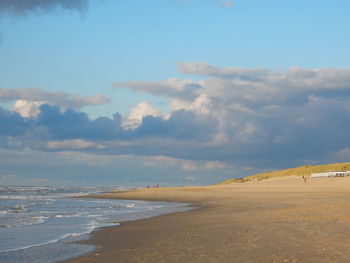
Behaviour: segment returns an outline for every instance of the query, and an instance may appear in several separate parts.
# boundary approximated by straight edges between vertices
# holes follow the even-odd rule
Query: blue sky
[[[161,183],[165,185],[206,184],[263,171],[283,168],[310,163],[319,163],[348,160],[350,156],[350,143],[346,137],[349,130],[350,45],[349,1],[275,1],[165,0],[161,1],[61,0],[38,1],[2,0],[0,4],[0,183],[7,184],[141,185]]]

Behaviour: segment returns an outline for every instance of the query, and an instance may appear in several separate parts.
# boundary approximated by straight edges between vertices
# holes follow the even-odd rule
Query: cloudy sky
[[[211,184],[229,178],[246,176],[253,173],[310,164],[350,161],[350,19],[348,15],[350,4],[348,0],[324,1],[234,0],[154,0],[150,1],[74,0],[0,0],[0,184],[59,185],[112,185],[139,186],[156,184],[169,185]]]

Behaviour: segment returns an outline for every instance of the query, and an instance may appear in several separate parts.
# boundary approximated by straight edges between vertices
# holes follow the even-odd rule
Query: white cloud
[[[195,171],[199,170],[199,167],[192,162],[188,162],[190,161],[186,162],[182,165],[182,169],[186,171]]]
[[[350,146],[348,147],[346,147],[341,149],[334,152],[330,152],[330,156],[334,158],[335,160],[339,162],[339,160],[342,161],[346,161],[347,163],[350,159]]]
[[[54,141],[51,141],[47,142],[47,145],[48,149],[56,149],[54,150],[61,149],[85,149],[89,148],[96,149],[101,149],[108,148],[106,147],[108,146],[97,143],[95,143],[90,141],[78,139],[73,139],[75,140]]]
[[[144,160],[143,163],[144,166],[157,167],[177,167],[185,171],[195,171],[200,170],[200,166],[194,161],[184,160],[185,159],[180,159],[164,156],[153,156],[149,157],[143,157]]]
[[[204,163],[204,165],[202,161],[191,161],[183,159],[180,159],[163,156],[156,156],[154,157],[142,157],[144,158],[144,162],[143,163],[145,166],[158,167],[162,166],[177,167],[185,171],[190,171],[209,170],[217,168],[223,168],[227,166],[225,164],[218,161],[208,162]]]
[[[209,161],[211,162],[207,162],[205,165],[205,168],[210,170],[219,169],[227,168],[227,165],[225,163],[218,161]]]
[[[218,67],[203,63],[183,63],[178,65],[182,73],[200,75],[201,80],[187,78],[183,80],[174,78],[158,82],[144,82],[116,83],[115,87],[127,87],[158,96],[168,96],[170,103],[168,116],[164,116],[161,111],[148,102],[140,103],[133,108],[128,116],[115,115],[114,119],[102,118],[93,121],[81,112],[68,112],[58,123],[49,121],[35,125],[35,120],[23,120],[6,111],[0,111],[0,116],[8,125],[2,125],[9,130],[0,130],[4,135],[0,139],[0,143],[10,148],[30,147],[36,149],[60,151],[74,150],[86,153],[100,152],[106,155],[116,155],[129,154],[141,156],[137,161],[148,167],[171,167],[183,171],[208,173],[215,169],[228,170],[227,162],[236,166],[235,161],[243,167],[251,167],[257,164],[266,167],[275,167],[278,159],[278,165],[297,163],[303,160],[323,160],[331,152],[346,155],[350,144],[348,137],[350,118],[350,69],[305,69],[294,67],[284,71],[275,71],[267,69],[249,69],[234,67]],[[43,101],[47,94],[37,90],[22,90],[19,94],[25,94],[34,101]],[[30,103],[19,104],[15,105],[22,114],[31,115],[33,110]],[[20,95],[1,89],[0,94],[3,99],[16,98],[20,99]],[[81,156],[74,154],[75,160],[84,159],[94,164],[94,156]],[[95,104],[100,102],[101,98],[85,99],[82,104]],[[55,99],[67,102],[67,98],[55,93]],[[79,125],[72,125],[74,117],[79,121]],[[13,134],[22,129],[25,130],[17,135]],[[47,127],[46,133],[39,133]],[[49,110],[47,118],[51,120]],[[72,95],[68,101],[73,101]],[[150,116],[146,121],[145,116]]]
[[[16,175],[14,174],[0,174],[0,180],[12,180],[16,178]]]
[[[258,139],[257,136],[255,136],[258,132],[259,134],[259,129],[256,124],[249,122],[245,123],[238,129],[238,131],[235,137],[238,141],[243,142],[247,142],[255,140],[253,139]]]
[[[206,115],[210,114],[212,106],[212,104],[210,100],[207,95],[203,94],[204,95],[200,95],[192,101],[186,101],[179,99],[172,99],[169,106],[170,112],[172,112],[183,109],[192,111],[197,113]]]
[[[193,95],[197,89],[201,88],[200,82],[195,81],[190,79],[186,79],[182,80],[178,78],[170,78],[170,79],[158,82],[147,82],[143,81],[133,82],[118,82],[113,84],[113,89],[124,88],[128,88],[143,92],[152,94],[156,96],[165,96],[173,98],[180,97],[183,99],[191,99],[197,96]]]
[[[94,154],[82,152],[72,151],[61,151],[63,152],[58,152],[54,154],[59,158],[62,159],[63,162],[67,164],[74,164],[83,165],[91,167],[102,167],[107,166],[123,158],[125,158],[125,156],[121,155],[117,156],[100,154]]]
[[[233,104],[228,106],[229,109],[235,111],[239,111],[243,113],[254,115],[256,115],[260,114],[251,109],[239,103],[235,103]]]
[[[94,106],[101,105],[105,104],[110,103],[111,100],[104,95],[102,94],[97,94],[90,96],[82,97],[79,95],[75,95],[71,96],[68,100],[67,106],[74,109],[78,109],[82,108],[86,106]]]
[[[127,129],[134,129],[138,127],[141,124],[144,117],[147,116],[162,117],[162,113],[161,110],[155,107],[150,103],[146,101],[138,104],[132,108],[131,112],[123,121],[123,127]]]
[[[180,159],[163,156],[156,156],[152,157],[143,157],[144,161],[143,163],[145,166],[158,167],[163,166],[176,167],[180,167],[182,170],[187,171],[211,170],[227,168],[228,167],[225,163],[218,161],[208,161],[208,162]]]
[[[14,105],[13,104],[12,110],[20,114],[21,116],[26,118],[38,115],[40,112],[40,111],[39,107],[43,104],[47,103],[49,102],[39,101],[33,101],[21,100],[17,100]]]
[[[167,95],[170,99],[170,112],[183,109],[194,112],[204,118],[215,118],[219,123],[219,129],[212,141],[206,143],[213,146],[228,143],[256,143],[269,139],[271,143],[279,143],[291,141],[288,137],[292,134],[278,134],[282,123],[288,119],[290,123],[306,123],[310,120],[304,116],[302,109],[310,103],[323,97],[328,99],[339,94],[349,94],[340,98],[346,101],[350,96],[350,69],[325,68],[315,69],[305,69],[298,67],[293,67],[285,71],[275,71],[265,68],[218,67],[202,62],[186,62],[177,64],[180,73],[200,75],[207,78],[198,82],[189,78],[182,80],[175,78],[157,82],[137,82],[123,83],[123,86],[127,86],[137,90],[155,95]],[[265,126],[266,120],[275,122],[274,131],[269,127]],[[190,86],[196,88],[186,88]]]
[[[263,68],[251,69],[247,68],[235,67],[218,67],[210,65],[204,62],[181,62],[177,64],[179,72],[183,74],[202,75],[207,76],[226,77],[231,78],[238,77],[244,79],[255,79],[260,78],[269,74],[270,70]]]
[[[14,174],[0,174],[0,186],[1,184],[6,185],[10,185],[15,183],[17,179],[17,176]]]
[[[191,176],[186,176],[185,179],[192,181],[194,181],[196,178],[197,177]]]
[[[0,101],[15,101],[13,106],[13,110],[19,113],[23,117],[28,117],[35,116],[40,113],[39,107],[43,104],[48,104],[58,106],[60,106],[63,111],[69,108],[75,109],[79,109],[83,108],[87,106],[95,106],[110,103],[111,100],[105,96],[101,94],[97,94],[90,96],[83,97],[79,95],[72,95],[67,93],[61,92],[50,92],[37,88],[11,89],[0,88]]]

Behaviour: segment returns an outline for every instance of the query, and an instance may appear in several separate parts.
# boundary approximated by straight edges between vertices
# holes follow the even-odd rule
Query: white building
[[[350,171],[331,171],[333,172],[317,173],[313,173],[311,174],[311,178],[316,178],[333,177],[341,177],[350,176]]]

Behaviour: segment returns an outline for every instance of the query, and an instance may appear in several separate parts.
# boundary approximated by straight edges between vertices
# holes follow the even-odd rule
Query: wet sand
[[[64,262],[120,262],[124,263],[135,262],[202,262],[277,263],[283,262],[316,263],[350,263],[350,178],[335,178],[309,179],[305,185],[301,177],[287,177],[221,186],[142,189],[118,192],[97,196],[101,198],[131,199],[163,201],[187,202],[201,209],[165,215],[131,222],[124,222],[121,226],[104,228],[95,232],[89,240],[83,242],[96,245],[98,249],[92,253]]]

